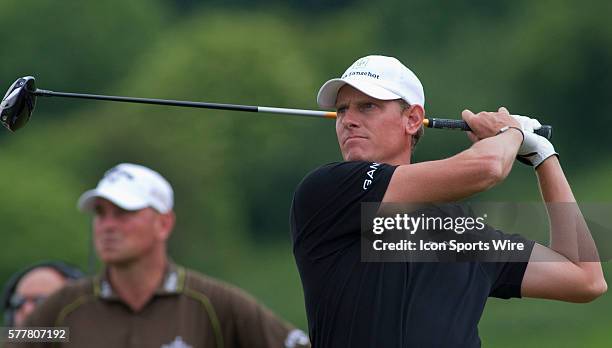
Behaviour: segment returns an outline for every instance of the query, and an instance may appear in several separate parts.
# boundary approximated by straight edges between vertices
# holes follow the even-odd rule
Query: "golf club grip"
[[[427,128],[435,128],[444,129],[442,128],[451,129],[460,129],[465,131],[469,131],[471,130],[469,126],[466,122],[462,120],[446,119],[432,118],[428,118]],[[534,133],[544,137],[550,140],[552,137],[552,126],[548,125],[542,125],[540,129],[534,130]]]

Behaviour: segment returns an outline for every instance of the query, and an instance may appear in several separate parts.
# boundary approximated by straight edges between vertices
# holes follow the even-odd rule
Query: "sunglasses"
[[[47,299],[47,296],[31,296],[25,297],[18,294],[14,294],[10,299],[9,303],[9,307],[13,310],[18,310],[27,302],[32,302],[37,306],[39,305]]]

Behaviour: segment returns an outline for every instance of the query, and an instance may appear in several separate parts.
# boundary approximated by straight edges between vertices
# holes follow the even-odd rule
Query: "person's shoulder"
[[[188,294],[192,293],[203,295],[212,300],[218,300],[221,298],[225,299],[230,298],[234,298],[251,299],[251,296],[241,289],[236,286],[224,281],[203,274],[194,270],[185,268],[185,290]]]
[[[318,167],[306,174],[303,179],[302,182],[308,181],[318,177],[329,173],[335,171],[333,170],[337,168],[348,162],[332,162],[325,164]]]
[[[94,293],[93,278],[89,277],[69,282],[48,298],[48,301],[53,302],[60,304],[69,304],[74,301],[85,296],[89,296],[93,297]]]
[[[327,186],[333,186],[351,179],[357,179],[362,176],[367,175],[368,171],[376,170],[382,165],[378,163],[362,161],[347,161],[343,162],[333,162],[325,164],[315,169],[307,174],[300,183],[296,191],[300,191],[325,188]]]
[[[359,168],[366,167],[374,162],[358,161],[344,161],[342,162],[331,162],[320,166],[316,168],[307,174],[304,178],[304,180],[310,179],[319,176],[329,174],[336,174],[345,172],[349,172]]]
[[[343,162],[335,162],[326,164],[318,168],[306,175],[295,190],[294,199],[294,203],[302,203],[302,210],[304,205],[316,205],[329,199],[346,196],[346,193],[362,194],[368,191],[370,187],[375,186],[383,187],[379,183],[388,184],[394,171],[397,166],[382,163],[362,161],[347,161]]]
[[[36,309],[28,319],[28,326],[51,326],[57,323],[61,316],[78,309],[81,306],[95,299],[92,278],[82,278],[68,283],[52,294],[40,305]]]
[[[184,286],[186,290],[190,290],[200,292],[207,292],[210,290],[216,290],[221,289],[225,287],[225,283],[214,278],[203,274],[195,270],[187,268],[184,268],[185,272],[185,282]]]
[[[217,312],[217,314],[224,318],[232,317],[235,313],[251,313],[265,308],[256,298],[242,289],[229,283],[200,273],[193,270],[186,269],[185,282],[183,293],[186,296],[200,303],[206,307],[210,304]]]

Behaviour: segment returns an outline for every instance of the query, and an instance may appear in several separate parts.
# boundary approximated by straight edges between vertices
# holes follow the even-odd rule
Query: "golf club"
[[[28,121],[35,106],[36,97],[33,93],[36,89],[34,77],[28,76],[16,80],[7,91],[0,104],[0,121],[5,127],[11,131],[14,131],[25,126]]]
[[[186,101],[128,97],[76,93],[56,92],[36,88],[35,77],[27,76],[19,79],[10,87],[0,105],[1,110],[0,121],[9,131],[15,131],[25,126],[32,114],[37,96],[88,99],[147,104],[174,106],[237,111],[256,112],[325,118],[336,118],[336,112],[257,106],[213,103]],[[434,118],[428,118],[423,121],[424,126],[429,128],[471,130],[466,122],[461,120]],[[552,126],[545,125],[533,132],[550,140],[552,136]]]

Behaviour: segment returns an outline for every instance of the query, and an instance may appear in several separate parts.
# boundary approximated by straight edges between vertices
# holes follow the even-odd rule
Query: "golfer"
[[[310,345],[305,334],[279,318],[249,295],[235,287],[187,269],[171,262],[166,252],[166,245],[174,226],[173,191],[169,183],[157,172],[139,165],[125,163],[108,170],[95,189],[86,192],[80,197],[78,205],[81,210],[93,213],[93,228],[96,252],[105,266],[104,271],[94,278],[84,279],[57,292],[34,311],[26,322],[26,326],[46,327],[57,326],[70,328],[69,343],[60,343],[75,347],[174,347],[178,348],[197,347],[304,347]],[[32,347],[45,344],[32,342]]]
[[[551,239],[548,247],[520,237],[513,238],[522,242],[530,256],[523,262],[361,262],[360,247],[361,228],[360,211],[362,202],[455,202],[491,188],[507,177],[517,156],[535,169],[544,202],[576,202],[550,141],[532,132],[540,126],[536,120],[511,115],[503,106],[498,111],[474,113],[468,110],[462,111],[462,117],[473,131],[469,135],[474,145],[452,157],[429,162],[411,163],[411,156],[422,134],[425,102],[423,88],[417,76],[395,58],[383,56],[369,56],[356,60],[341,77],[327,81],[320,89],[317,99],[320,107],[337,109],[336,134],[344,162],[327,164],[308,174],[296,189],[291,211],[291,225],[294,254],[303,285],[311,342],[315,348],[342,347],[480,347],[477,325],[488,297],[533,297],[575,302],[589,302],[608,290],[598,259],[585,260],[575,254],[577,238],[596,255],[596,250],[588,230],[560,227],[568,215],[559,213],[548,207],[551,223]],[[571,217],[575,226],[585,224],[578,210]]]

